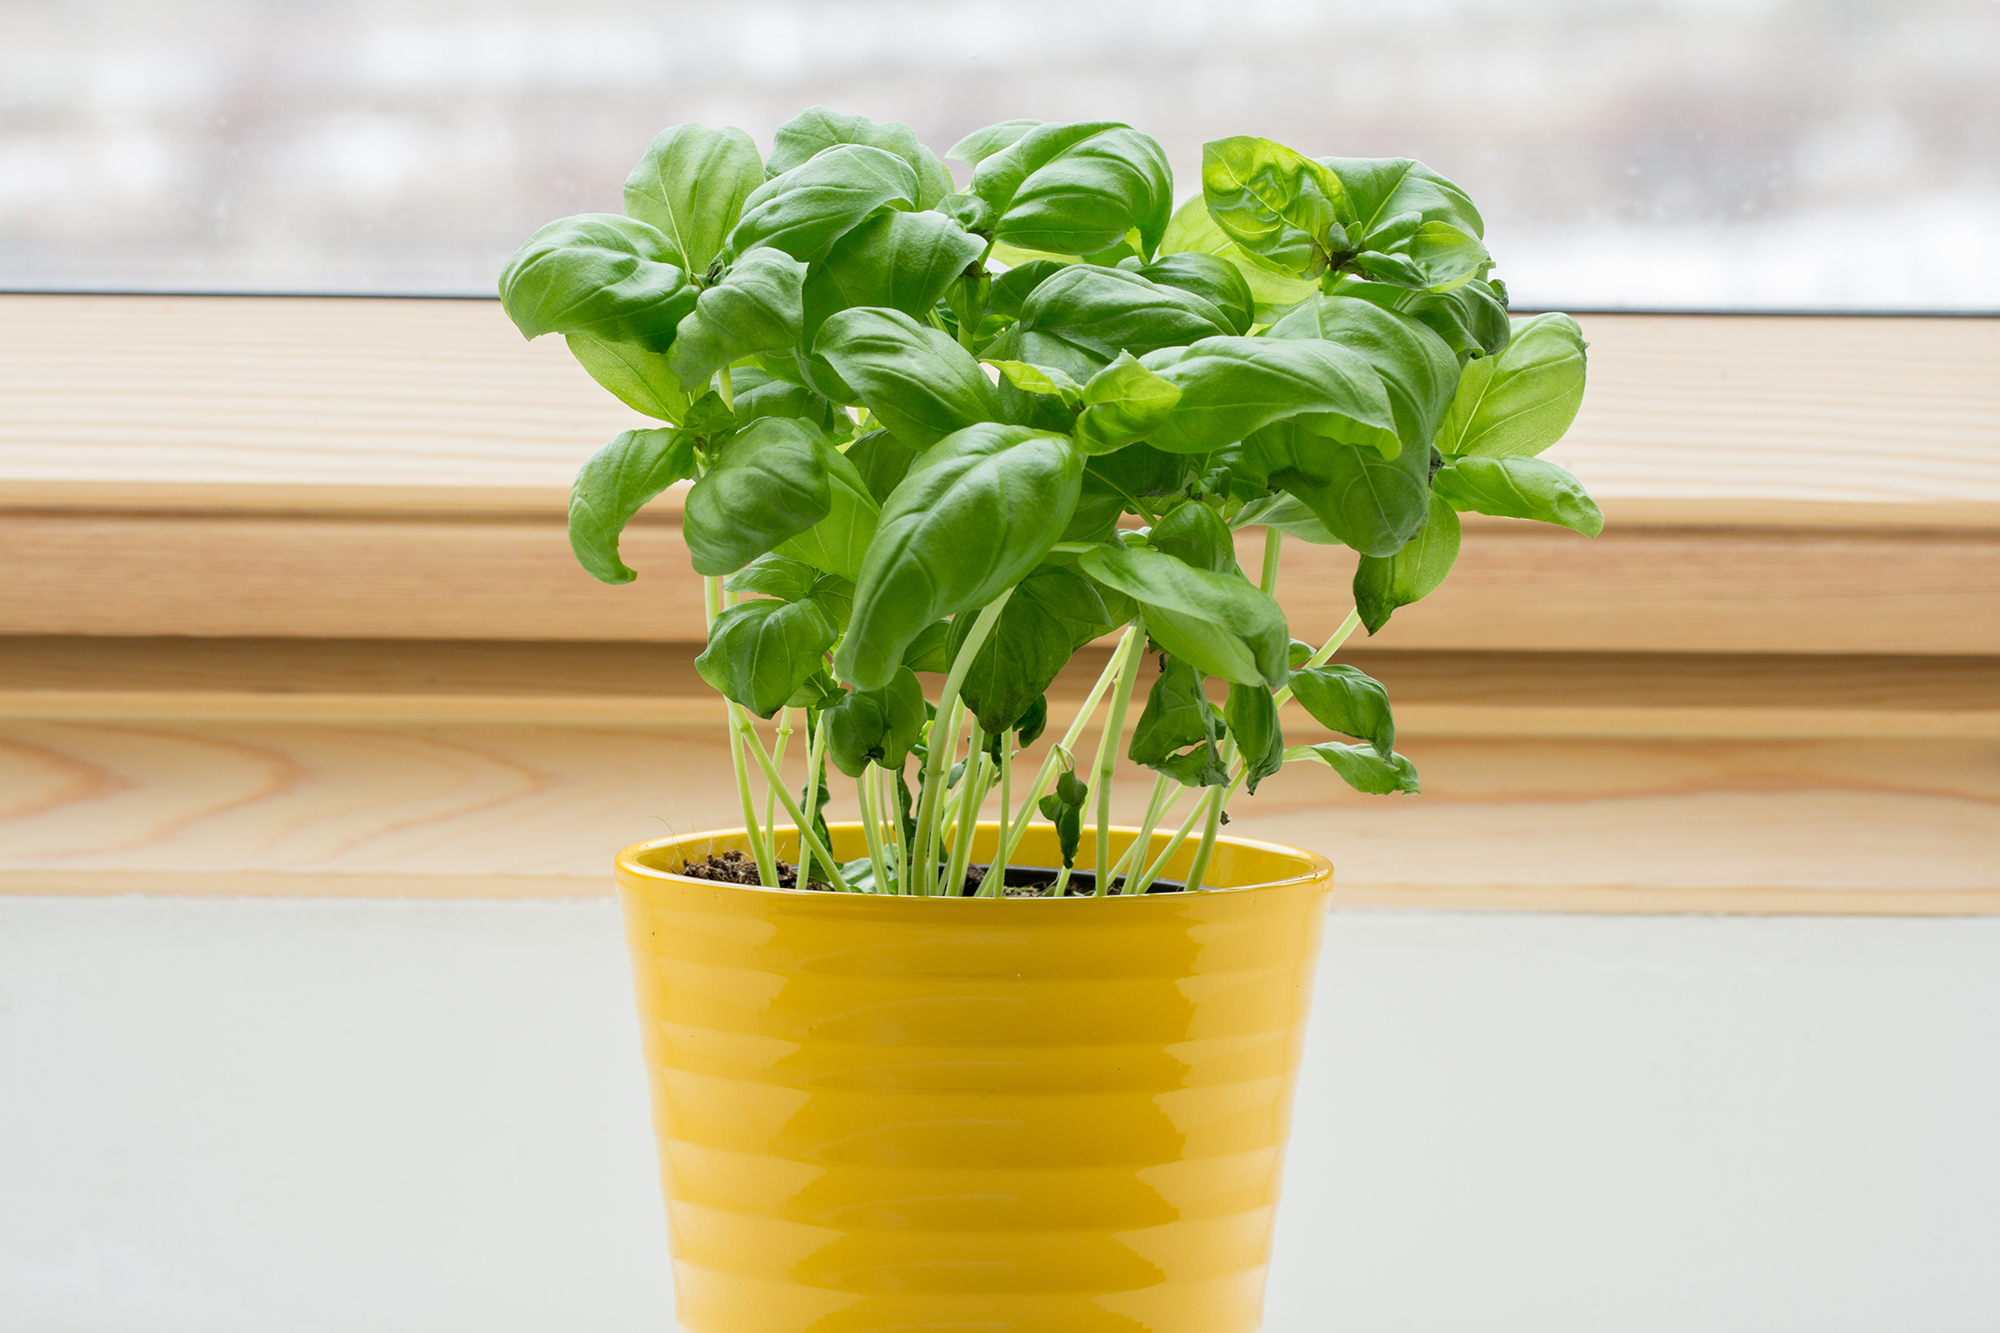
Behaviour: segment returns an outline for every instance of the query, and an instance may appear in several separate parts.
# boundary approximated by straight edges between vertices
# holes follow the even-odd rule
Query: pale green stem
[[[718,371],[717,382],[717,390],[726,409],[733,413],[735,409],[730,367],[725,366]]]
[[[779,713],[773,751],[774,762],[782,769],[789,738],[793,732],[791,707],[782,707]],[[765,809],[765,827],[773,829],[776,825],[776,796],[775,789],[767,787]]]
[[[725,698],[732,763],[746,829],[746,837],[758,868],[760,885],[776,888],[777,879],[774,861],[757,820],[743,751],[742,730],[745,725],[739,705]],[[706,622],[711,625],[722,609],[721,578],[712,576],[704,578]]]
[[[1127,656],[1121,668],[1117,686],[1113,694],[1093,768],[1097,802],[1095,864],[1099,893],[1104,891],[1110,873],[1110,853],[1109,836],[1111,805],[1111,781],[1122,736],[1125,716],[1136,681],[1142,653],[1135,648]]]
[[[932,725],[932,737],[927,756],[924,787],[917,814],[916,844],[913,851],[917,873],[922,876],[921,882],[927,886],[936,873],[932,848],[936,830],[933,826],[948,764],[937,734],[938,722],[951,717],[955,723],[964,678],[1013,592],[1011,587],[980,611],[951,665]]]
[[[949,867],[944,884],[944,893],[948,896],[960,896],[968,870],[979,805],[983,803],[986,757],[983,751],[984,731],[974,717],[969,729],[966,765],[961,781],[962,785]]]
[[[1036,805],[1055,776],[1060,763],[1067,757],[1070,764],[1074,764],[1074,747],[1095,709],[1120,672],[1126,653],[1133,651],[1139,631],[1136,625],[1128,628],[1072,722],[1062,741],[1051,747],[1029,789],[1017,809],[1011,841],[1001,855],[1010,862],[1029,828]]]
[[[1265,530],[1265,540],[1260,587],[1267,595],[1274,595],[1279,573],[1283,533],[1280,529],[1268,526]]]
[[[1157,878],[1167,864],[1192,833],[1195,824],[1202,814],[1205,802],[1198,801],[1158,856],[1146,868],[1131,887],[1130,892],[1137,894],[1144,893]]]
[[[829,729],[822,711],[818,726],[812,727],[808,713],[809,740],[806,788],[807,816],[815,828],[818,821],[818,796]],[[802,841],[797,882],[801,888],[807,887],[811,862],[809,850]]]
[[[910,849],[902,818],[899,797],[900,774],[883,769],[880,776],[881,805],[892,832],[896,857],[897,894],[906,895],[916,892],[910,877]]]
[[[871,779],[878,769],[871,763],[856,781],[856,788],[873,876],[874,893],[885,893],[889,882],[881,826],[871,789],[880,785]]]
[[[1000,755],[999,780],[1000,793],[996,847],[996,863],[989,867],[988,879],[1004,885],[1007,861],[1006,850],[1009,844],[1009,820],[1011,809],[1011,763],[1013,749],[1009,733],[1003,733]]]
[[[1224,792],[1222,787],[1213,789],[1206,803],[1207,811],[1202,837],[1185,885],[1186,892],[1198,892],[1212,856],[1214,844],[1219,831]]]
[[[955,817],[956,806],[951,795],[949,770],[955,762],[965,710],[954,708],[943,739],[945,773],[939,780],[938,800],[934,808],[935,827],[930,843],[931,851],[926,863],[920,869],[923,876],[923,892],[927,895],[937,893],[941,888],[943,869],[937,862],[946,858],[944,838],[947,827]],[[920,796],[918,816],[920,835],[927,826],[923,803]],[[936,733],[937,725],[933,720],[931,732]]]
[[[1126,879],[1120,893],[1131,893],[1137,869],[1143,869],[1151,838],[1157,824],[1179,799],[1179,792],[1186,790],[1175,783],[1175,790],[1170,794],[1166,788],[1172,780],[1165,774],[1160,774],[1139,832],[1113,872],[1114,882],[1122,876]]]
[[[802,811],[783,784],[782,777],[754,732],[745,736],[752,756],[760,766],[767,780],[776,787],[787,814],[799,831],[802,863],[807,848],[826,864],[829,879],[835,889],[844,892],[851,891],[830,852],[807,821]]]
[[[1048,892],[1047,896],[1057,898],[1064,897],[1072,874],[1072,866],[1065,865],[1060,871],[1054,885]]]

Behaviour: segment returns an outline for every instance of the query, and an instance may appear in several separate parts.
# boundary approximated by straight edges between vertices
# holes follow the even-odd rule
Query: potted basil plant
[[[641,506],[684,481],[684,542],[706,589],[707,645],[696,667],[723,698],[743,828],[640,844],[617,858],[650,1072],[683,1326],[706,1333],[961,1329],[1218,1332],[1256,1327],[1304,1016],[1331,867],[1315,854],[1222,836],[1229,805],[1288,762],[1322,766],[1363,793],[1417,792],[1382,685],[1330,657],[1359,625],[1374,631],[1447,577],[1466,510],[1599,531],[1600,512],[1570,473],[1535,457],[1569,427],[1584,389],[1584,341],[1564,314],[1511,318],[1473,201],[1453,183],[1411,159],[1311,158],[1263,138],[1205,144],[1200,192],[1176,208],[1168,159],[1154,139],[1118,122],[1001,122],[955,144],[958,178],[906,127],[813,108],[779,129],[768,159],[741,129],[679,125],[659,134],[625,183],[625,213],[565,217],[534,234],[499,279],[505,310],[526,337],[557,333],[600,385],[661,426],[621,433],[582,467],[568,525],[576,558],[601,581],[630,582],[618,537]],[[1354,612],[1323,644],[1293,641],[1277,595],[1286,538],[1355,549]],[[1076,651],[1110,636],[1110,659],[1073,718],[1052,719],[1045,692]],[[1154,774],[1138,827],[1111,825],[1111,777],[1122,761]],[[1292,700],[1340,741],[1287,745],[1280,712]],[[829,826],[823,810],[836,781],[853,782],[861,820]],[[1238,533],[1263,530],[1257,569],[1238,564]],[[780,779],[788,744],[807,761],[801,791]],[[1024,759],[1054,719],[1061,736]]]

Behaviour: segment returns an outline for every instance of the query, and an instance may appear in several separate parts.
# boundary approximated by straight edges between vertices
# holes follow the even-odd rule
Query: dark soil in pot
[[[737,849],[686,863],[676,872],[690,878],[754,886],[760,883],[754,859]],[[1006,897],[1047,897],[1060,874],[1057,868],[1008,866],[1003,890]],[[1087,897],[1095,895],[1096,879],[1093,870],[1072,870],[1065,897]],[[974,896],[991,867],[974,864],[969,870],[960,896]],[[779,888],[798,888],[796,865],[781,861],[777,865]],[[1183,881],[1159,879],[1148,886],[1147,893],[1175,893],[1185,891]],[[811,879],[805,887],[817,891],[832,891],[831,884]],[[1123,878],[1113,884],[1112,892],[1116,894]]]

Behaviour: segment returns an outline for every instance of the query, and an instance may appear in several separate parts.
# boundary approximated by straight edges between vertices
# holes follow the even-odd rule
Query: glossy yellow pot
[[[1242,1333],[1258,1328],[1284,1149],[1331,869],[1318,855],[1230,838],[1219,842],[1207,881],[1220,891],[1121,898],[936,899],[743,888],[675,875],[685,859],[745,846],[739,832],[659,840],[626,850],[617,865],[651,1087],[682,1327],[690,1333]],[[1052,828],[1031,830],[1015,864],[1059,864]],[[836,855],[865,855],[860,825],[834,826]],[[991,856],[991,825],[975,840],[974,862]],[[794,859],[795,835],[780,835],[780,856]],[[1164,877],[1185,873],[1188,847]],[[1117,831],[1114,858],[1136,834]],[[1078,864],[1095,857],[1088,830]]]

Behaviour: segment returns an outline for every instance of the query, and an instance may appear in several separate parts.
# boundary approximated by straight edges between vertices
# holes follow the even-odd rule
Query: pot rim
[[[695,878],[645,864],[639,857],[662,848],[695,841],[747,836],[747,829],[737,826],[661,837],[626,847],[614,859],[616,872],[640,879],[827,901],[938,902],[981,903],[999,906],[1038,903],[1160,903],[1181,898],[1175,894],[1155,894],[1087,896],[990,898],[860,893],[837,894],[821,890],[750,885]],[[1302,863],[1299,873],[1251,884],[1197,889],[1197,897],[1282,889],[1310,882],[1331,880],[1335,867],[1321,854],[1290,845],[1221,834],[1216,842],[1250,850],[1280,855]],[[860,821],[828,822],[828,830],[865,830]],[[1110,834],[1136,834],[1141,830],[1133,825],[1111,825]],[[998,830],[998,820],[977,822],[978,830]],[[1154,830],[1154,837],[1172,836],[1169,831]],[[787,827],[776,831],[797,834]]]

